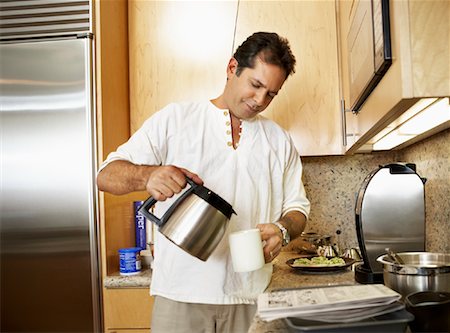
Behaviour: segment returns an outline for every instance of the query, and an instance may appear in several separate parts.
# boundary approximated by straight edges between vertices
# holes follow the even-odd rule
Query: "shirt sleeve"
[[[141,128],[140,128],[131,136],[129,140],[117,148],[117,150],[109,154],[106,159],[101,165],[98,172],[99,172],[109,164],[114,161],[119,160],[125,160],[137,165],[160,165],[163,163],[166,153],[166,140],[170,117],[167,116],[173,108],[173,105],[169,105],[164,108],[145,121]]]
[[[302,165],[300,157],[297,152],[291,139],[289,139],[289,146],[287,152],[287,162],[284,174],[283,183],[284,181],[284,197],[282,215],[285,215],[287,212],[296,210],[302,213],[308,218],[310,210],[310,201],[307,199],[305,189],[302,180]]]

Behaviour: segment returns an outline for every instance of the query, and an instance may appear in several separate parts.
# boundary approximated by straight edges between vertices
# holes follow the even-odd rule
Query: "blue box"
[[[135,227],[136,241],[135,243],[136,247],[140,247],[142,249],[146,249],[147,247],[146,232],[146,218],[142,214],[137,211],[144,202],[145,201],[134,201],[134,211]]]

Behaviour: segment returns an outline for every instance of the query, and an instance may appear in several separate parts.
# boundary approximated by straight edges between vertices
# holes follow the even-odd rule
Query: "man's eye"
[[[251,83],[251,85],[255,88],[260,88],[260,85],[255,83]]]

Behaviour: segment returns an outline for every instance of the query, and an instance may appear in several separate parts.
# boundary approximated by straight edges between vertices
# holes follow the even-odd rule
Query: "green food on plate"
[[[323,256],[317,256],[319,257],[305,258],[299,258],[295,260],[294,259],[293,265],[297,266],[297,265],[301,266],[324,265],[330,266],[331,265],[343,265],[345,264],[345,260],[343,258],[337,257],[328,258]]]

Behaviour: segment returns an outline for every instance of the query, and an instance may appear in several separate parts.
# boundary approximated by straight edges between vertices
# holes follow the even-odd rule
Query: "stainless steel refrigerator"
[[[97,197],[95,184],[96,154],[95,98],[93,84],[93,47],[92,34],[22,40],[13,40],[0,44],[0,87],[1,197],[1,332],[98,332],[102,330],[98,249]]]

